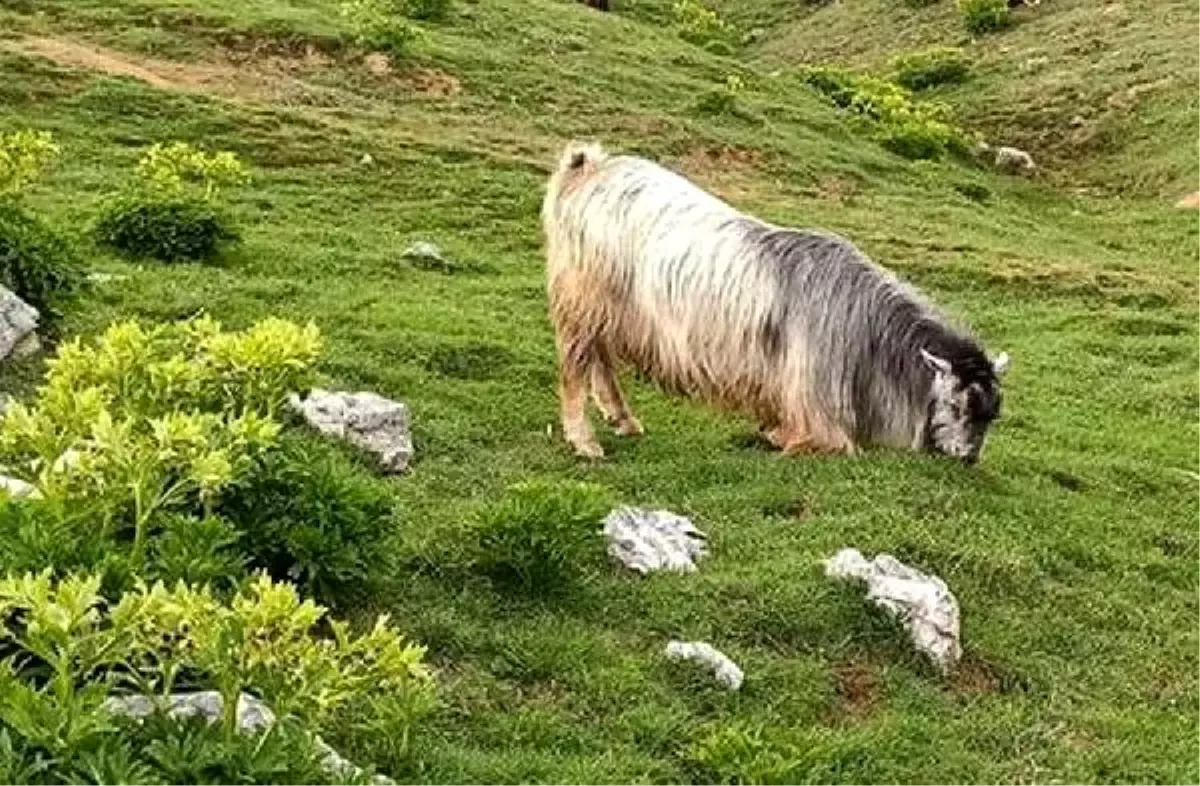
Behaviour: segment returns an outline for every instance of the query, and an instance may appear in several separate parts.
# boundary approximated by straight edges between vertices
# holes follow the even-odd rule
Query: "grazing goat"
[[[547,244],[548,296],[559,352],[561,413],[564,435],[580,456],[603,456],[586,416],[587,392],[620,435],[639,435],[643,429],[625,402],[614,372],[617,362],[627,362],[671,389],[756,415],[771,443],[787,452],[850,452],[869,444],[933,450],[973,463],[980,455],[988,428],[1000,411],[999,377],[1007,364],[1007,354],[990,361],[974,340],[953,328],[915,291],[838,236],[775,226],[746,215],[657,164],[631,156],[610,156],[597,145],[570,144],[549,181],[541,216]]]

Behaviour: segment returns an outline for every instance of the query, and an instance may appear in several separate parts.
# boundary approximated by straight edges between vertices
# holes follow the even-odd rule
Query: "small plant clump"
[[[702,113],[710,115],[738,114],[738,97],[745,91],[745,81],[737,75],[729,75],[720,87],[701,94],[696,103],[696,109]]]
[[[920,91],[946,84],[961,83],[969,77],[971,72],[971,61],[961,49],[956,47],[932,47],[918,51],[900,55],[892,59],[890,66],[894,81],[911,91]]]
[[[20,204],[21,196],[60,152],[49,133],[24,130],[0,136],[0,285],[10,290],[49,319],[57,316],[62,305],[78,287],[82,268],[69,243],[55,230]]]
[[[707,49],[715,54],[732,55],[737,35],[736,28],[700,0],[677,0],[671,7],[680,38]]]
[[[277,416],[288,393],[304,388],[322,343],[315,327],[268,319],[240,333],[224,332],[217,322],[202,317],[182,324],[146,327],[134,322],[116,323],[91,345],[76,339],[61,345],[33,402],[10,404],[0,422],[0,471],[35,485],[41,499],[0,504],[0,529],[14,544],[39,544],[51,539],[59,541],[71,568],[94,569],[102,562],[118,582],[127,575],[157,576],[170,580],[208,575],[243,561],[217,547],[234,544],[236,533],[219,509],[223,496],[252,476],[267,452],[275,446],[281,428]],[[19,562],[39,558],[16,545],[0,557],[0,566],[13,570],[33,567]]]
[[[403,0],[403,9],[406,16],[412,19],[428,21],[439,21],[444,19],[448,16],[453,5],[452,0]]]
[[[405,54],[420,37],[421,31],[403,17],[433,19],[437,16],[416,16],[422,13],[445,13],[448,4],[431,0],[427,2],[405,3],[402,8],[393,0],[341,0],[338,11],[349,27],[351,43],[356,47],[372,51],[381,51],[396,56]],[[408,13],[411,7],[417,14]]]
[[[951,110],[946,104],[914,100],[909,90],[891,81],[871,76],[858,74],[832,67],[813,67],[805,70],[803,77],[810,86],[830,99],[835,105],[852,113],[869,127],[872,134],[884,148],[907,158],[920,160],[940,158],[949,151],[964,151],[969,147],[967,134],[951,122]]]
[[[974,35],[982,35],[1002,29],[1010,25],[1012,21],[1008,0],[958,0],[958,7],[967,30]]]
[[[344,622],[328,618],[324,608],[299,598],[294,588],[259,576],[224,602],[205,587],[141,583],[112,602],[104,598],[100,576],[84,574],[54,580],[49,570],[0,579],[0,634],[10,655],[0,666],[0,774],[9,782],[241,782],[237,780],[211,780],[213,767],[230,775],[249,769],[254,782],[328,782],[333,774],[324,772],[314,735],[321,727],[340,721],[353,706],[355,716],[370,716],[357,697],[371,695],[380,706],[424,706],[432,684],[422,648],[405,641],[382,617],[364,635],[354,636]],[[213,690],[222,697],[220,723],[176,724],[161,713],[149,723],[150,733],[116,714],[114,702],[130,694],[164,701],[175,692]],[[238,698],[244,692],[262,696],[278,718],[271,727],[251,736],[238,728]],[[207,779],[179,779],[181,772],[201,764]],[[287,757],[270,741],[273,733],[292,743]],[[331,636],[319,640],[312,631],[327,625]]]
[[[215,258],[224,246],[239,239],[231,221],[218,206],[222,188],[245,184],[250,179],[246,168],[234,154],[224,151],[208,154],[182,141],[168,144],[154,144],[139,160],[133,185],[106,206],[94,228],[98,242],[132,258],[148,258],[168,262],[183,260],[203,261]]]
[[[483,510],[475,534],[475,568],[489,577],[500,587],[530,594],[556,594],[578,581],[589,565],[595,565],[603,549],[598,526],[612,506],[608,493],[600,486],[582,483],[525,482],[509,488],[501,500]]]

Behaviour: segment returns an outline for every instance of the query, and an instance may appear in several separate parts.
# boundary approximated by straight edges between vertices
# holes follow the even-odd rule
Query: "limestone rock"
[[[409,413],[406,405],[369,392],[345,393],[313,389],[306,400],[293,395],[290,403],[312,426],[322,433],[342,439],[375,455],[386,473],[404,473],[414,452],[409,427]]]
[[[744,680],[744,673],[736,664],[723,653],[705,642],[684,642],[673,640],[666,645],[666,656],[672,660],[690,660],[703,664],[713,671],[716,681],[728,690],[735,691],[739,690]]]
[[[690,520],[665,510],[651,511],[630,507],[621,507],[612,511],[604,520],[604,534],[607,541],[609,554],[628,568],[642,574],[660,570],[680,572],[693,572],[697,569],[695,562],[706,554],[707,536],[696,528]]]
[[[117,696],[109,697],[104,704],[106,710],[115,715],[141,719],[154,714],[159,706],[163,706],[167,715],[175,720],[199,716],[211,722],[220,720],[223,710],[223,698],[217,691],[201,691],[192,693],[180,693],[162,697],[150,697],[142,695]],[[263,730],[275,723],[276,717],[273,711],[262,701],[244,692],[238,695],[237,710],[237,727],[240,733],[247,734]],[[342,757],[318,736],[314,741],[317,748],[322,752],[323,764],[326,771],[346,778],[358,778],[363,770]],[[394,781],[377,775],[372,781],[377,784],[390,784]]]
[[[22,300],[14,293],[0,285],[0,362],[9,356],[20,357],[36,350],[39,345],[39,341],[35,332],[38,325],[39,315],[37,310]]]
[[[908,631],[916,649],[926,654],[941,671],[948,672],[961,658],[959,605],[943,580],[935,576],[925,574],[900,562],[889,554],[879,554],[870,562],[857,550],[846,547],[825,562],[825,572],[828,577],[843,580],[860,580],[867,583],[867,598],[900,619]]]
[[[1026,152],[1013,147],[1002,146],[995,149],[995,166],[1002,171],[1012,174],[1025,174],[1032,173],[1036,168],[1032,157]]]

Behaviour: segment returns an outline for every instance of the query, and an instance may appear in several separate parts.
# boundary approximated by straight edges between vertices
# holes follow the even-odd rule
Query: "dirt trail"
[[[5,48],[25,54],[43,57],[61,65],[98,71],[108,75],[130,77],[144,82],[155,88],[234,95],[240,92],[234,87],[245,81],[234,68],[211,64],[187,64],[133,56],[89,44],[64,39],[32,36],[4,43]]]

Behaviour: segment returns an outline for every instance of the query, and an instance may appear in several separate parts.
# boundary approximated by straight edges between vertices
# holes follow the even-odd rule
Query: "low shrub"
[[[992,194],[991,189],[984,184],[976,181],[961,181],[953,184],[953,188],[963,196],[972,201],[979,203],[986,203],[991,200]]]
[[[246,183],[250,177],[242,163],[229,151],[206,153],[185,143],[176,142],[151,146],[137,163],[135,181],[124,192],[109,199],[94,227],[97,242],[125,256],[137,259],[147,258],[167,262],[183,260],[201,261],[214,259],[223,248],[240,238],[235,226],[219,205],[220,189]]]
[[[611,500],[605,489],[596,485],[581,483],[526,482],[509,488],[501,499],[484,510],[476,527],[474,566],[503,588],[538,594],[555,594],[570,586],[597,564],[603,552],[599,524],[612,507]]]
[[[877,141],[888,150],[911,159],[937,159],[949,151],[964,152],[968,149],[968,135],[953,123],[949,106],[940,103],[914,100],[908,89],[887,80],[830,67],[811,67],[801,74],[808,84],[831,100],[835,105],[850,112],[863,122]]]
[[[246,480],[277,441],[280,425],[275,418],[289,393],[306,386],[321,343],[315,326],[302,327],[279,320],[266,320],[240,333],[224,332],[215,321],[203,318],[177,324],[147,327],[131,322],[113,324],[96,342],[86,344],[78,339],[62,344],[49,362],[46,380],[31,403],[12,402],[0,423],[0,471],[32,483],[47,502],[38,516],[8,523],[24,538],[37,542],[47,536],[37,528],[53,531],[73,526],[82,536],[107,545],[104,560],[127,557],[130,573],[177,578],[213,576],[228,555],[210,550],[228,541],[226,528],[210,519],[223,495]],[[202,532],[179,532],[194,526]]]
[[[738,98],[745,88],[745,81],[736,75],[729,75],[721,87],[701,94],[696,103],[697,110],[707,115],[738,114]]]
[[[407,17],[418,20],[437,21],[445,19],[448,15],[453,5],[452,0],[403,0],[403,11]]]
[[[387,52],[393,55],[404,55],[420,37],[420,30],[403,18],[402,14],[412,7],[419,13],[423,11],[433,11],[445,4],[432,0],[415,2],[410,6],[407,2],[403,8],[397,6],[396,0],[340,0],[339,13],[349,27],[351,44],[362,49]]]
[[[998,30],[1008,26],[1012,20],[1007,0],[958,0],[958,5],[964,24],[969,32],[976,35],[984,34]]]
[[[48,164],[60,154],[60,150],[49,133],[29,130],[22,130],[7,134],[0,135],[0,199],[8,199],[18,196],[33,182],[37,179]]]
[[[96,238],[99,243],[131,259],[152,259],[166,262],[211,260],[218,256],[223,248],[239,239],[239,234],[225,215],[203,201],[177,200],[162,201],[143,197],[124,197],[112,201],[104,209],[95,227]]]
[[[890,69],[896,82],[909,90],[919,91],[945,84],[961,83],[969,77],[971,69],[971,61],[961,49],[956,47],[931,47],[926,49],[897,56],[891,60]]]
[[[700,0],[675,0],[672,10],[679,36],[689,42],[707,48],[717,48],[716,54],[731,54],[737,38],[737,29]]]
[[[156,259],[162,262],[199,262],[217,257],[225,247],[239,240],[238,234],[226,217],[205,203],[188,200],[172,200],[166,201],[126,196],[109,203],[96,223],[96,241],[130,259]]]
[[[395,526],[394,501],[384,483],[357,470],[352,461],[333,446],[301,436],[284,437],[279,447],[262,458],[259,468],[220,505],[221,514],[236,522],[241,534],[240,545],[253,567],[267,569],[273,577],[288,578],[323,603],[337,607],[370,591],[374,579],[386,574],[391,559],[390,540]]]
[[[353,636],[345,623],[327,617],[324,608],[300,599],[293,588],[260,576],[224,603],[206,589],[141,585],[112,604],[104,603],[99,576],[80,575],[53,582],[48,571],[0,580],[0,629],[9,657],[0,664],[0,774],[14,782],[96,782],[158,782],[242,782],[211,779],[224,773],[255,773],[251,782],[326,781],[314,735],[322,726],[336,723],[358,696],[399,704],[427,705],[432,678],[423,662],[424,650],[405,641],[382,617],[365,635]],[[163,698],[175,692],[208,689],[220,693],[223,710],[219,725],[181,724],[158,717],[142,728],[114,716],[109,699],[131,693]],[[245,691],[262,697],[280,719],[264,733],[244,739],[237,729],[237,698]],[[317,639],[313,633],[320,625],[332,631],[331,639]],[[205,763],[203,779],[189,777],[199,763]],[[281,749],[270,738],[275,732],[289,745]]]
[[[15,202],[0,199],[0,285],[9,289],[38,310],[47,321],[60,315],[62,308],[78,289],[82,278],[82,268],[70,244],[49,226]]]
[[[20,197],[60,152],[49,133],[23,130],[0,136],[0,285],[10,290],[39,311],[47,322],[59,315],[60,308],[78,287],[82,270],[69,243],[56,231],[20,206]]]

